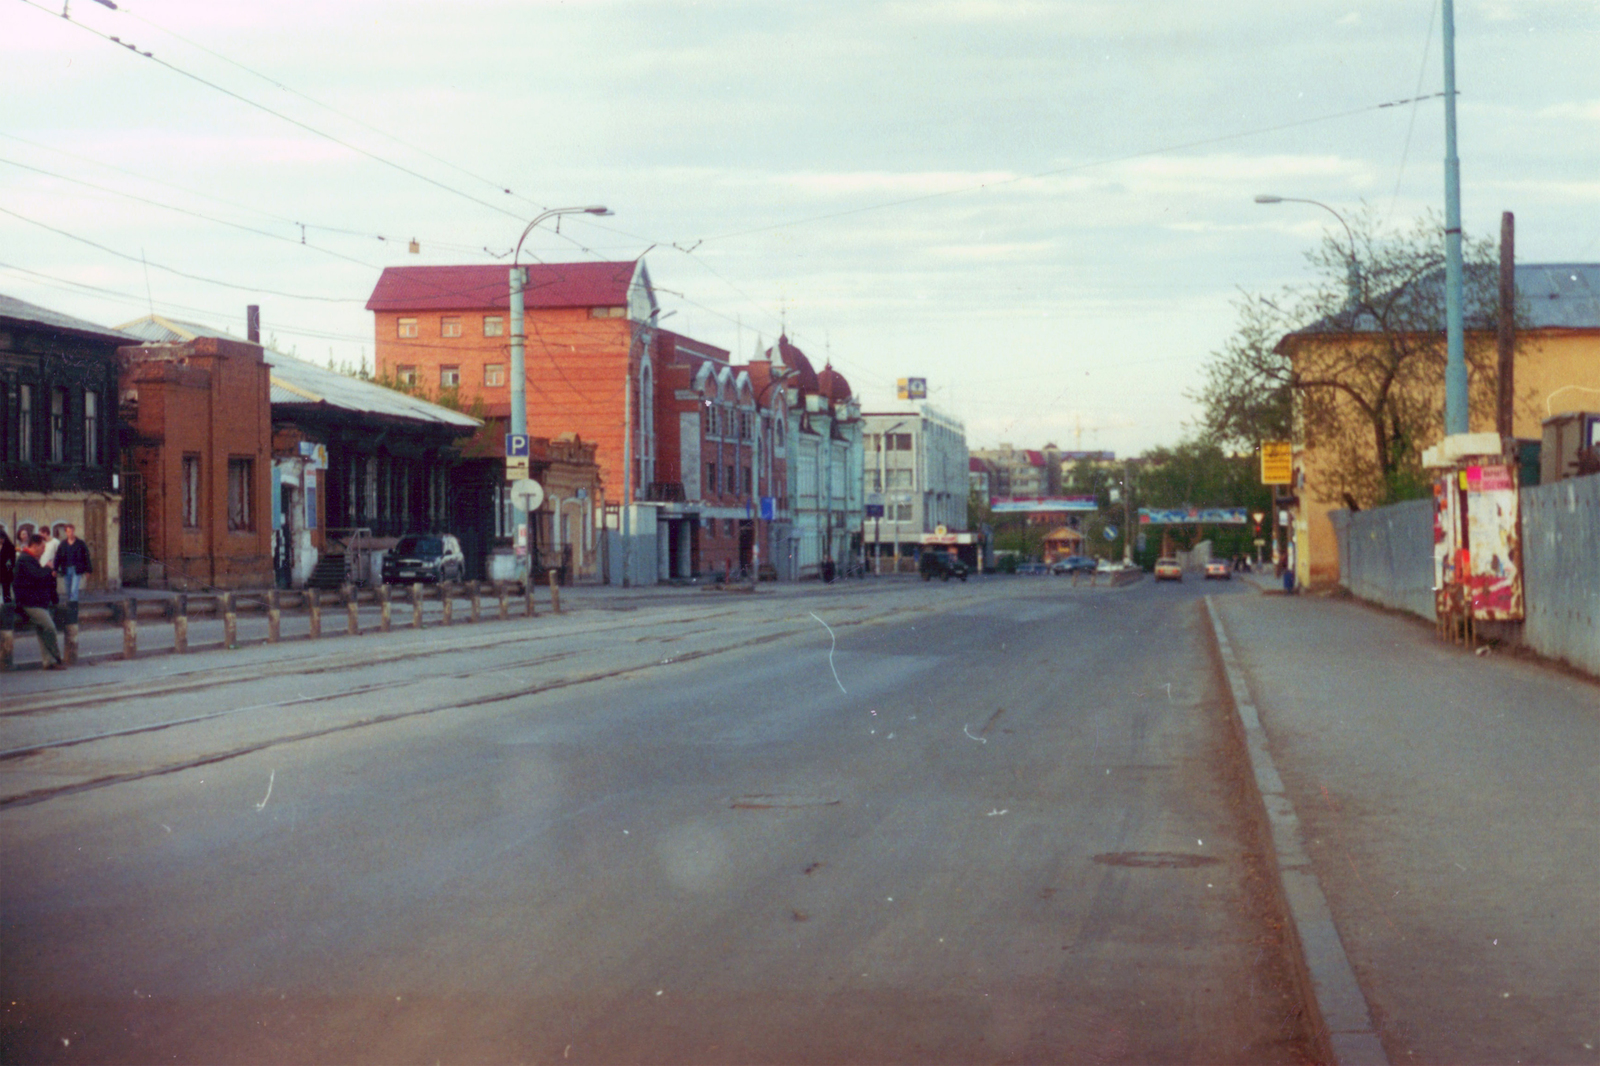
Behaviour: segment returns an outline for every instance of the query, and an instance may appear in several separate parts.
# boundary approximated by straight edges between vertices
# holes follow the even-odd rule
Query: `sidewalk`
[[[1429,627],[1352,602],[1309,596],[1262,596],[1212,599],[1250,692],[1236,695],[1256,706],[1273,760],[1299,820],[1303,845],[1390,1062],[1595,1063],[1600,1056],[1600,687],[1536,663],[1495,655],[1478,656],[1435,640]]]

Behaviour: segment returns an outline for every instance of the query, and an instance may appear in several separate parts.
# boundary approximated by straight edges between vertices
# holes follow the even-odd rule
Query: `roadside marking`
[[[1290,912],[1290,920],[1309,985],[1318,1026],[1335,1062],[1344,1066],[1389,1066],[1389,1061],[1342,943],[1328,903],[1304,847],[1299,820],[1271,756],[1268,739],[1246,683],[1244,673],[1225,631],[1211,595],[1205,596],[1205,604],[1231,696],[1244,737],[1259,800],[1267,816],[1281,891]]]
[[[838,676],[834,663],[834,651],[837,641],[833,629],[824,621],[813,612],[808,612],[810,616],[819,622],[829,632],[832,642],[829,653],[829,664],[836,682],[842,693],[847,693]]]

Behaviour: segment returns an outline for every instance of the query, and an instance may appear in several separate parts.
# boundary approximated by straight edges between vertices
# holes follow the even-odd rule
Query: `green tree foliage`
[[[1383,232],[1370,208],[1350,216],[1355,246],[1343,234],[1328,237],[1306,256],[1317,272],[1312,281],[1274,295],[1245,293],[1236,303],[1239,324],[1222,349],[1212,355],[1198,399],[1204,406],[1203,431],[1208,440],[1234,449],[1255,448],[1264,439],[1293,439],[1318,450],[1327,484],[1315,486],[1322,495],[1353,500],[1369,506],[1417,495],[1428,483],[1420,465],[1421,451],[1442,436],[1443,381],[1446,358],[1443,224],[1428,216],[1403,232]],[[1493,242],[1473,239],[1464,243],[1468,357],[1474,415],[1491,413],[1495,394],[1494,332],[1497,318],[1497,256]]]

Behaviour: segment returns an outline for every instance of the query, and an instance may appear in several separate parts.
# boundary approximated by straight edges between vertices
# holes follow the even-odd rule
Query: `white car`
[[[1223,580],[1231,580],[1231,567],[1226,561],[1214,561],[1206,562],[1204,576],[1208,580],[1215,578]]]

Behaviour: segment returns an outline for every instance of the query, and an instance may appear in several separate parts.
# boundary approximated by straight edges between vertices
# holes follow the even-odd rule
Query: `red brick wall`
[[[633,337],[633,323],[625,318],[594,318],[588,308],[533,310],[526,315],[525,360],[529,434],[551,438],[570,432],[594,444],[607,499],[613,503],[621,499],[624,403],[623,384]],[[417,366],[423,396],[438,395],[441,366],[461,367],[460,397],[467,407],[480,398],[488,405],[510,404],[510,314],[492,309],[468,309],[457,312],[375,312],[377,370],[380,377],[395,376],[400,365]],[[493,362],[507,367],[504,385],[484,386],[484,366]],[[505,320],[505,336],[483,337],[483,316],[497,314]],[[462,337],[443,337],[441,321],[449,317],[460,317]],[[399,338],[398,323],[401,318],[418,319],[418,337]]]

